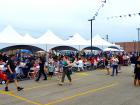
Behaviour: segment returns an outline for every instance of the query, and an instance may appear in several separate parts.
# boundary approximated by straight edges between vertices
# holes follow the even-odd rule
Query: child
[[[58,81],[60,80],[60,68],[59,63],[60,65],[59,60],[55,60],[54,64],[55,68],[55,75]]]
[[[48,64],[48,69],[49,75],[52,79],[52,77],[54,73],[55,68],[53,64],[52,63],[51,61],[49,65]]]

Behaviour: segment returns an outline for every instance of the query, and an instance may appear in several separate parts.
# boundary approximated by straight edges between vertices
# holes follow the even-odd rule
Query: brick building
[[[115,44],[119,45],[125,50],[123,51],[130,52],[140,52],[140,41],[139,43],[137,42],[116,42]]]

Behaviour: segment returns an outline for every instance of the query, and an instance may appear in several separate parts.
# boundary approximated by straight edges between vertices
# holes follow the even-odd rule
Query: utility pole
[[[96,19],[95,18],[94,16],[93,19],[91,19],[87,20],[91,22],[91,53],[92,51],[92,21]]]
[[[138,40],[137,49],[139,55],[140,53],[140,35],[139,37],[140,32],[140,28],[137,28],[138,32]]]
[[[109,37],[110,36],[106,35],[106,40],[109,41]]]

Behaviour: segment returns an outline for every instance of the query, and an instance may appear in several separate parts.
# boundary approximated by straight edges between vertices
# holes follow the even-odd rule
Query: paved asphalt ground
[[[52,80],[48,79],[47,81],[40,80],[40,82],[36,82],[33,80],[28,80],[19,82],[19,84],[25,88],[24,91],[17,92],[13,83],[10,84],[9,87],[11,91],[7,92],[3,91],[4,89],[4,85],[0,85],[0,105],[140,105],[140,87],[135,87],[133,86],[133,82],[132,71],[130,67],[129,66],[127,67],[123,67],[121,71],[118,75],[113,77],[108,75],[106,75],[106,71],[104,70],[98,70],[85,72],[75,73],[72,75],[73,81],[72,85],[69,85],[67,79],[63,86],[58,86],[58,82],[56,78],[50,79]]]

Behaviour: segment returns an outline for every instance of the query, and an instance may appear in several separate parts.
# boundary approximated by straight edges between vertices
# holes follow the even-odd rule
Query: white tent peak
[[[38,38],[38,39],[43,38],[53,37],[57,37],[52,31],[48,30],[48,31],[43,34],[43,35]]]
[[[79,33],[75,33],[72,38],[81,40],[86,41]]]
[[[50,37],[59,37],[55,35],[52,31],[48,30],[46,33],[47,36]]]
[[[97,34],[97,35],[92,38],[98,39],[100,39],[104,40],[101,36]]]
[[[5,28],[4,29],[1,33],[0,31],[0,42],[7,43],[7,42],[10,43],[21,43],[23,38],[23,36],[22,36],[14,30],[11,26],[8,26]]]
[[[12,26],[8,25],[8,26],[4,28],[2,32],[14,32],[15,31]]]
[[[9,25],[5,28],[4,29],[1,33],[7,35],[12,35],[12,37],[23,37],[13,29],[14,28]]]
[[[75,37],[85,39],[78,33],[76,33],[72,36]]]
[[[73,36],[74,37],[69,38],[66,42],[68,45],[88,45],[87,39],[86,41],[79,33],[75,33]]]
[[[63,40],[61,39],[52,32],[53,31],[48,30],[42,37],[49,39],[53,40],[51,39],[55,38],[53,39]]]
[[[45,33],[51,34],[55,34],[50,30],[49,30]]]
[[[100,35],[97,35],[93,37],[92,41],[94,46],[100,45],[99,46],[101,45],[102,46],[109,46],[113,45],[109,42],[101,38]],[[92,40],[88,40],[89,44],[91,41]]]
[[[62,39],[55,35],[52,31],[48,30],[45,34],[38,38],[39,43],[53,44],[65,44],[63,43],[64,41]]]

